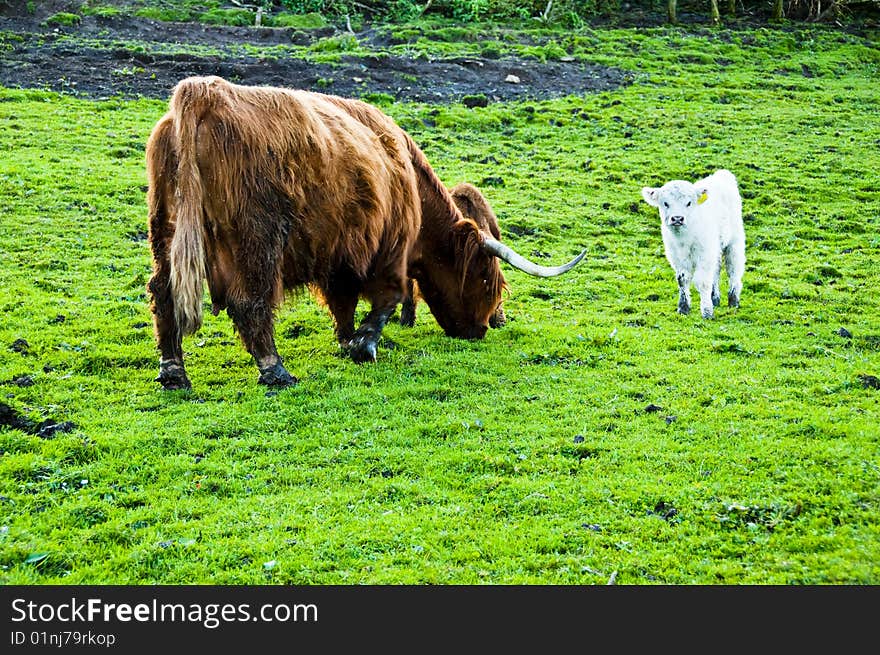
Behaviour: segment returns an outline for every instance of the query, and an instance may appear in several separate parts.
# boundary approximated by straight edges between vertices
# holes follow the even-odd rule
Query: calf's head
[[[682,180],[673,180],[658,188],[652,187],[643,187],[641,191],[644,200],[650,205],[658,208],[662,223],[673,230],[677,230],[688,225],[697,206],[707,199],[707,189]]]

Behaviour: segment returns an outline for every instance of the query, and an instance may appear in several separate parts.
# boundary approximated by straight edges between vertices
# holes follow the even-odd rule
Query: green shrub
[[[243,26],[250,26],[255,24],[255,14],[249,10],[245,9],[212,9],[199,15],[198,20],[204,23],[216,25]]]
[[[266,24],[277,27],[290,27],[302,29],[313,29],[325,27],[329,24],[321,14],[314,12],[300,15],[284,12],[271,17]]]
[[[46,25],[65,26],[72,26],[77,24],[81,21],[81,17],[76,14],[65,12],[59,12],[49,17],[44,21]]]
[[[123,14],[122,10],[118,7],[109,5],[93,4],[86,2],[79,7],[83,15],[87,15],[105,17],[109,17],[118,16]]]
[[[156,7],[144,7],[135,11],[135,16],[151,20],[170,22],[183,22],[191,20],[192,16],[189,11],[181,9],[164,9]]]
[[[320,40],[310,47],[315,52],[347,52],[358,49],[359,45],[356,36],[349,34],[342,34],[344,35],[334,36]]]

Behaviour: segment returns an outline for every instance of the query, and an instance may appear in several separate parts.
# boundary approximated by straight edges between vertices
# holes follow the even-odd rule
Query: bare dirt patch
[[[176,82],[190,75],[218,75],[239,83],[293,87],[359,98],[368,93],[384,93],[402,101],[445,103],[460,101],[467,96],[484,95],[489,102],[560,97],[613,89],[629,82],[627,72],[581,61],[544,61],[510,58],[491,59],[474,57],[446,59],[409,58],[379,54],[365,57],[347,56],[335,64],[309,62],[292,57],[242,56],[222,53],[223,49],[243,46],[306,45],[316,39],[333,34],[333,27],[308,32],[286,28],[254,28],[209,26],[192,23],[169,23],[133,18],[84,17],[76,26],[48,26],[34,16],[8,15],[0,18],[0,85],[12,88],[37,88],[69,93],[89,98],[130,97],[167,98]],[[185,45],[209,46],[220,54],[195,54],[185,51]],[[154,54],[161,44],[167,52],[169,44],[181,44],[180,51],[172,54]],[[375,34],[369,31],[356,35],[360,43],[369,43]]]

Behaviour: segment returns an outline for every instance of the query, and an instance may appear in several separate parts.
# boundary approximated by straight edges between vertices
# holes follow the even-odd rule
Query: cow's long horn
[[[483,250],[505,261],[520,270],[536,277],[551,277],[560,275],[571,269],[581,261],[586,254],[586,250],[582,251],[579,255],[564,265],[553,267],[544,266],[533,263],[496,239],[484,234],[482,246]]]

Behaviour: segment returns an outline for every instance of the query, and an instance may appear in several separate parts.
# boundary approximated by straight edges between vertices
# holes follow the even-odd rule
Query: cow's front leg
[[[260,372],[258,382],[265,385],[283,387],[295,384],[298,380],[285,369],[281,358],[277,351],[274,338],[274,323],[273,308],[268,302],[260,300],[230,301],[227,311],[232,319],[245,347],[255,360]]]
[[[683,272],[678,272],[676,277],[679,289],[678,313],[684,315],[689,314],[691,302],[690,292],[691,278],[690,274],[682,271]]]
[[[334,319],[336,336],[339,344],[342,348],[348,348],[355,333],[354,326],[354,318],[358,297],[355,293],[354,295],[336,295],[327,298],[328,307]]]
[[[336,336],[340,346],[347,349],[355,333],[354,322],[354,317],[360,293],[361,283],[351,272],[345,269],[341,269],[334,272],[327,284],[321,287],[321,292],[324,300],[334,319]]]
[[[416,310],[417,302],[415,298],[414,280],[408,278],[406,286],[407,291],[401,304],[400,316],[399,321],[401,325],[408,327],[414,327],[416,318]]]
[[[349,352],[352,360],[358,363],[375,362],[377,357],[377,346],[383,329],[394,310],[397,303],[373,309],[368,313],[355,333],[350,343]]]
[[[376,271],[372,279],[365,284],[364,295],[371,302],[371,310],[362,321],[350,342],[349,351],[351,358],[357,363],[375,362],[377,355],[377,346],[383,329],[392,314],[405,295],[408,280],[405,266],[401,260],[383,271]]]

